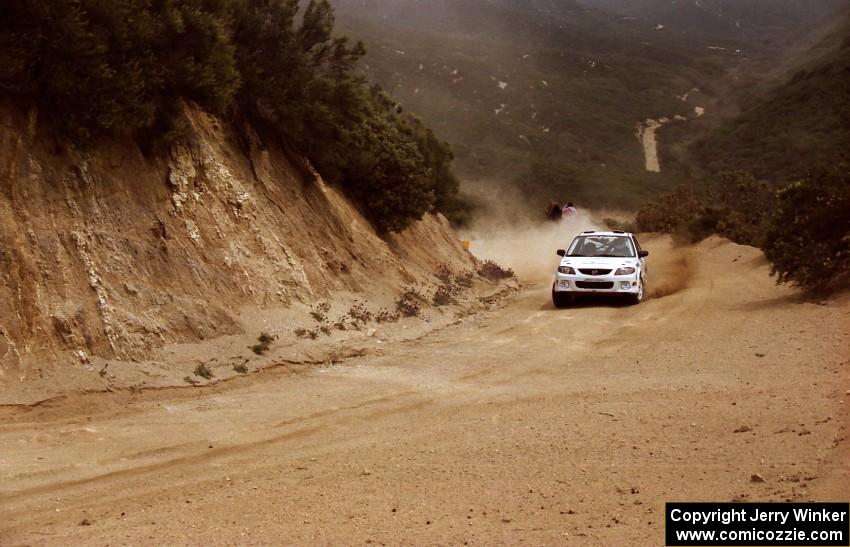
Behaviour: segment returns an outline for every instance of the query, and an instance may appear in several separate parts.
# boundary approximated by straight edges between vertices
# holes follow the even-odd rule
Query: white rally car
[[[630,233],[619,231],[602,232],[598,231],[586,231],[576,236],[567,250],[558,250],[557,254],[562,257],[552,289],[552,298],[555,306],[560,308],[568,306],[577,294],[595,293],[604,294],[620,294],[629,298],[632,303],[637,304],[643,300],[647,273],[646,258],[650,252],[641,249],[636,237]]]

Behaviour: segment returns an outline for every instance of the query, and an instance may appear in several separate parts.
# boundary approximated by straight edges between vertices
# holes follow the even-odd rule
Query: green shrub
[[[229,30],[227,3],[200,0],[151,2],[144,0],[76,0],[38,1],[9,0],[0,10],[0,92],[25,104],[39,106],[60,130],[77,142],[84,142],[101,133],[114,130],[145,130],[158,124],[164,129],[171,127],[175,101],[182,99],[193,100],[212,112],[223,113],[230,105],[239,82]]]
[[[350,151],[350,156],[341,165],[320,163],[318,168],[326,167],[328,172],[341,171],[339,181],[344,189],[362,205],[368,217],[380,231],[400,231],[432,209],[436,203],[435,186],[429,176],[430,172],[413,139],[402,132],[392,113],[372,110],[370,114],[365,115],[356,128],[351,128],[349,144],[341,140],[339,146]]]
[[[798,71],[784,83],[769,91],[752,104],[748,105],[742,113],[691,146],[694,157],[704,167],[716,171],[744,169],[758,177],[768,178],[777,183],[786,184],[804,177],[809,170],[841,160],[850,162],[850,48],[826,49],[822,57]]]
[[[739,243],[757,246],[763,249],[779,282],[793,284],[811,295],[823,295],[850,287],[850,168],[844,163],[832,168],[823,168],[777,192],[769,184],[741,175],[727,175],[716,185],[681,187],[642,207],[637,216],[638,228],[643,231],[656,231],[680,234],[693,242],[715,233]]]
[[[235,40],[244,83],[238,97],[241,107],[257,124],[311,159],[325,178],[339,185],[359,203],[367,217],[381,231],[399,231],[435,208],[449,212],[457,208],[458,182],[449,168],[453,157],[450,150],[413,116],[401,113],[399,107],[377,87],[371,87],[353,72],[357,62],[365,53],[364,45],[333,36],[334,12],[326,0],[311,0],[298,21],[298,2],[266,0],[262,2],[237,2]]]
[[[399,231],[435,208],[460,218],[469,206],[457,198],[458,182],[451,170],[452,151],[414,116],[404,113],[387,95],[355,73],[356,65],[365,52],[363,45],[334,35],[334,11],[327,0],[188,0],[179,2],[171,0],[10,0],[0,5],[0,97],[10,97],[24,106],[37,106],[70,141],[80,144],[109,133],[131,131],[145,144],[180,137],[182,101],[192,101],[214,114],[238,113],[245,116],[265,136],[310,159],[326,179],[341,186],[380,231]]]
[[[850,288],[850,167],[846,164],[828,169],[824,169],[812,174],[804,180],[790,185],[779,192],[778,203],[773,213],[763,249],[779,282],[795,284],[814,296]]]
[[[775,191],[770,184],[756,180],[746,174],[725,174],[715,182],[703,185],[680,186],[670,193],[663,195],[654,201],[643,205],[639,211],[636,220],[639,231],[663,232],[672,233],[690,242],[698,241],[716,233],[739,243],[758,246],[763,242],[775,203]]]
[[[648,232],[660,232],[673,233],[680,232],[694,219],[705,213],[704,197],[698,193],[694,186],[681,185],[670,192],[661,196],[650,202],[646,203],[639,209],[636,220],[639,231]]]

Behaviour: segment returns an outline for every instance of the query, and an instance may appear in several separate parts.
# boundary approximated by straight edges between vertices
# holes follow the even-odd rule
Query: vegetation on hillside
[[[726,174],[705,185],[683,185],[651,202],[644,204],[638,212],[637,221],[639,229],[643,231],[672,233],[688,241],[697,241],[715,233],[743,244],[758,246],[763,244],[776,202],[775,190],[770,184],[757,181],[747,174]]]
[[[537,209],[550,198],[593,206],[633,207],[675,184],[672,176],[645,172],[643,151],[636,135],[637,123],[651,117],[693,114],[693,106],[676,98],[696,86],[709,91],[711,81],[732,57],[681,35],[614,17],[567,2],[486,0],[417,2],[413,0],[337,0],[341,26],[372,44],[363,64],[370,77],[388,89],[394,99],[424,115],[451,144],[457,154],[457,166],[468,181],[466,189],[488,194],[514,188]]]
[[[780,282],[787,282],[802,287],[817,295],[850,288],[850,163],[821,170],[798,182],[791,184],[778,193],[778,202],[765,238],[763,248]]]
[[[850,39],[846,39],[840,47],[812,65],[799,70],[785,83],[754,103],[739,116],[724,125],[693,147],[692,152],[698,162],[709,171],[746,170],[758,177],[780,182],[788,182],[799,178],[812,169],[850,159]]]
[[[0,5],[0,93],[40,107],[66,135],[80,142],[104,131],[128,129],[148,129],[173,125],[179,99],[193,100],[215,113],[222,113],[231,104],[239,84],[239,77],[227,25],[229,10],[225,3],[194,0],[183,2],[151,2],[144,0],[74,0],[34,1],[12,0]]]
[[[850,288],[850,164],[841,164],[812,171],[805,177],[780,189],[769,183],[757,181],[749,175],[724,175],[719,181],[702,186],[683,186],[642,207],[637,216],[638,228],[642,231],[656,231],[672,233],[688,241],[697,241],[715,233],[737,242],[762,248],[780,282],[800,286],[808,295],[819,296]]]
[[[190,100],[218,116],[239,111],[256,125],[265,138],[275,139],[310,158],[328,179],[337,183],[360,203],[378,230],[398,231],[434,208],[448,212],[458,211],[458,183],[451,170],[452,152],[413,116],[401,113],[399,107],[355,72],[358,60],[366,53],[363,45],[334,35],[334,13],[327,0],[311,0],[303,6],[296,0],[72,0],[43,1],[12,0],[0,6],[0,94],[26,106],[36,106],[70,141],[87,144],[101,135],[127,131],[143,139],[171,139],[180,134],[181,102]]]
[[[638,226],[644,230],[671,232],[690,240],[697,240],[715,232],[740,243],[758,246],[763,249],[779,281],[798,285],[813,296],[850,288],[850,152],[850,40],[845,36],[850,27],[850,13],[829,25],[828,32],[811,50],[796,53],[793,74],[761,96],[750,97],[742,113],[714,129],[678,159],[678,167],[696,164],[700,169],[682,169],[697,178],[692,183],[643,205],[638,215]],[[723,175],[724,172],[749,173],[745,175]]]

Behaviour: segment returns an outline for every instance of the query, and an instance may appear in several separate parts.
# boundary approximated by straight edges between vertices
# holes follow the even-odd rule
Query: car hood
[[[637,267],[638,260],[633,258],[605,257],[564,257],[559,266],[570,266],[574,268],[591,269],[595,268],[600,269],[613,269],[625,266]]]

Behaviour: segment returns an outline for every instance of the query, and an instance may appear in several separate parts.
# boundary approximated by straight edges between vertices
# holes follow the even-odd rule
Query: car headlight
[[[615,275],[619,276],[622,275],[630,275],[635,273],[635,268],[631,267],[623,267],[616,270]]]
[[[558,272],[564,274],[571,275],[575,275],[575,271],[572,267],[566,266],[561,266],[558,268]]]

